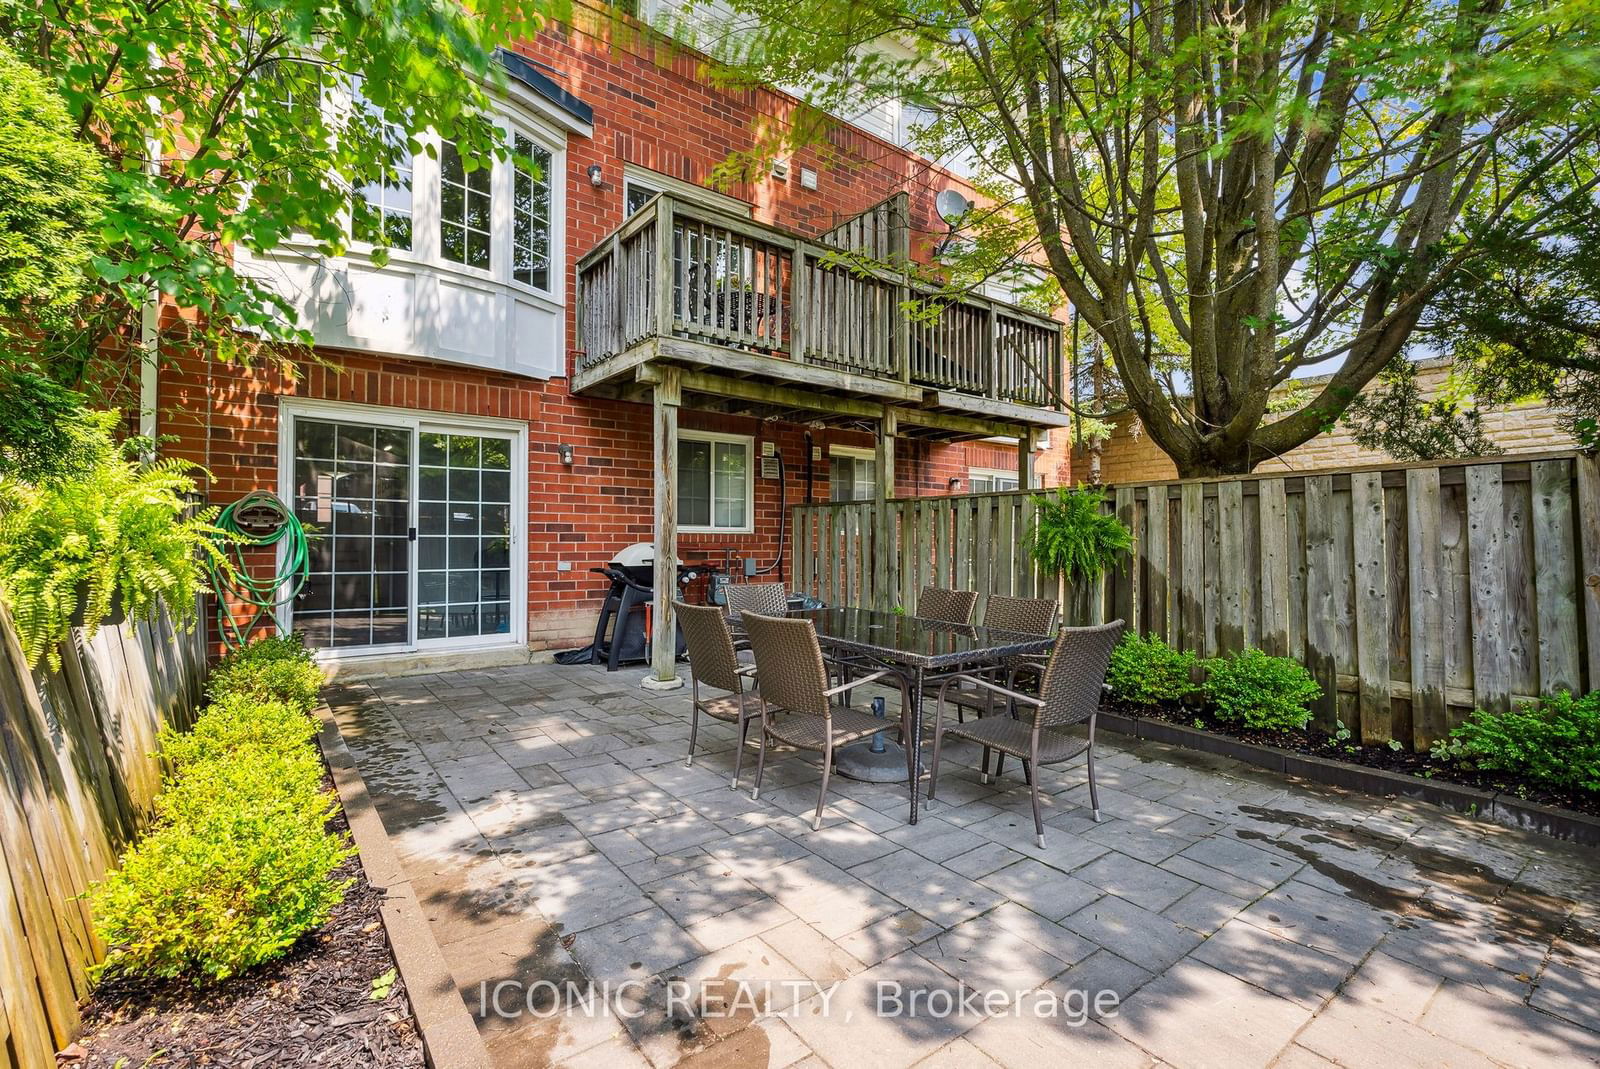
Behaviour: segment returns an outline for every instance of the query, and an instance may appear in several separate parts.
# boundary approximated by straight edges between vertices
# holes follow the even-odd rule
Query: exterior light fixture
[[[948,488],[951,492],[955,492],[961,490],[962,480],[959,476],[949,477],[948,484]]]
[[[563,443],[557,445],[558,458],[563,465],[569,467],[573,465],[574,461],[574,445]]]
[[[591,186],[597,189],[602,188],[604,183],[603,167],[598,163],[594,163],[589,166],[586,172]]]

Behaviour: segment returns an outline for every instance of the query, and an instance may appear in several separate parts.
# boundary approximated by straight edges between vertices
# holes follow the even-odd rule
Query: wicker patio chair
[[[763,728],[753,799],[759,797],[769,740],[822,754],[821,782],[812,829],[820,828],[835,748],[891,728],[892,724],[852,706],[834,706],[829,699],[855,688],[895,674],[883,669],[831,687],[813,622],[807,619],[780,619],[747,612],[741,617],[753,647],[761,684],[758,692]]]
[[[784,617],[788,610],[788,593],[783,583],[730,583],[723,586],[726,614],[730,623],[737,623],[741,612],[748,610],[765,616]],[[748,639],[735,636],[735,648],[748,656],[749,644]]]
[[[726,610],[730,619],[737,619],[740,612],[749,611],[765,616],[782,617],[788,613],[788,593],[783,583],[729,583],[722,587],[726,603]]]
[[[1043,848],[1044,840],[1037,779],[1040,765],[1061,763],[1085,754],[1091,806],[1095,821],[1100,820],[1093,756],[1094,733],[1103,684],[1111,653],[1123,629],[1122,620],[1101,626],[1065,629],[1044,668],[1038,696],[1006,688],[976,673],[949,677],[940,687],[933,737],[934,741],[928,791],[929,800],[934,800],[943,736],[949,735],[978,743],[983,748],[981,780],[989,783],[989,751],[1016,756],[1031,770],[1029,784],[1038,845]],[[947,691],[954,685],[970,685],[997,692],[1018,707],[1032,710],[1031,721],[1005,716],[990,716],[950,726],[943,725]],[[1059,729],[1087,723],[1087,740],[1082,743]]]
[[[986,604],[983,625],[986,629],[1037,635],[1049,635],[1055,627],[1057,604],[1054,599],[1018,597],[994,594],[990,596]],[[1041,657],[1012,657],[982,673],[995,682],[1002,682],[1010,689],[1028,690],[1022,679],[1036,685]],[[988,691],[975,686],[961,686],[950,693],[949,701],[957,707],[958,720],[964,721],[964,712],[970,708],[982,715],[1003,706],[1011,710],[1011,703]]]
[[[977,592],[948,589],[934,586],[927,586],[922,588],[918,596],[916,616],[923,619],[966,625],[972,623],[977,597]]]
[[[750,722],[760,715],[759,707],[747,698],[745,687],[753,668],[739,663],[727,619],[719,608],[674,602],[673,607],[684,637],[690,662],[692,714],[687,765],[692,766],[701,712],[716,719],[739,725],[739,740],[731,789],[737,789]],[[701,698],[701,684],[725,692],[721,697]]]

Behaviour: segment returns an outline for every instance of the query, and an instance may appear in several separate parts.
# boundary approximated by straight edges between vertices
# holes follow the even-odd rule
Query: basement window
[[[680,530],[687,532],[751,533],[753,529],[752,503],[753,499],[753,440],[749,437],[680,431],[678,447],[678,522]]]

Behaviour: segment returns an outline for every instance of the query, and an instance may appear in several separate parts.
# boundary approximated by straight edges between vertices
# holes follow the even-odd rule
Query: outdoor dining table
[[[907,732],[912,758],[909,823],[917,824],[922,776],[922,723],[924,690],[930,673],[940,675],[953,671],[996,664],[1008,657],[1048,652],[1055,644],[1055,636],[1027,634],[919,618],[907,615],[858,608],[839,607],[792,611],[789,616],[811,619],[823,650],[857,661],[869,661],[895,672],[905,680],[910,704]]]

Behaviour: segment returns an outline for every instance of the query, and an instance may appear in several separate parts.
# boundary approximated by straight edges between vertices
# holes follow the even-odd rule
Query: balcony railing
[[[606,362],[653,338],[685,339],[968,396],[1049,409],[1061,408],[1061,328],[1057,322],[1006,303],[976,296],[952,299],[913,281],[906,274],[842,258],[839,250],[713,209],[662,195],[652,200],[578,263],[579,372],[601,369]]]

